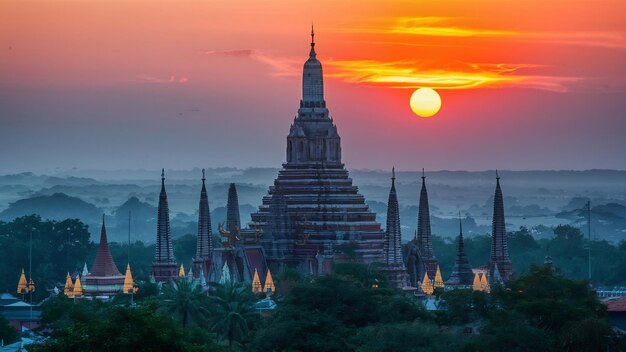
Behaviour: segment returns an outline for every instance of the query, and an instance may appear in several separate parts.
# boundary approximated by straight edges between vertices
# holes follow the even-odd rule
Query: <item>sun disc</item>
[[[441,106],[441,99],[438,93],[434,90],[430,88],[418,88],[412,95],[410,99],[410,106],[413,112],[417,115],[421,117],[430,117],[436,114],[440,110]]]

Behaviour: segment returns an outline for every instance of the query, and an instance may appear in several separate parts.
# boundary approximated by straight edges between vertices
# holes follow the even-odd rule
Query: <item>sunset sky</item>
[[[348,168],[389,169],[394,165],[401,170],[567,169],[626,168],[626,0],[478,1],[292,1],[152,1],[51,1],[0,1],[0,172],[33,171],[75,168],[115,169],[247,166],[279,167],[285,158],[286,135],[297,110],[301,93],[301,70],[309,50],[311,21],[315,24],[317,54],[325,69],[325,98],[342,138],[343,159]],[[418,118],[409,107],[409,97],[418,87],[434,87],[442,98],[441,112],[431,118]]]

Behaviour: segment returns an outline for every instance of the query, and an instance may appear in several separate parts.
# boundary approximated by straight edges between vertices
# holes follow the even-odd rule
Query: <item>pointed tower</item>
[[[429,295],[433,294],[434,290],[433,284],[430,279],[427,272],[425,272],[421,285],[421,289],[425,294]]]
[[[460,287],[468,287],[472,285],[473,281],[473,273],[467,256],[464,247],[464,242],[462,228],[462,222],[459,213],[459,235],[457,253],[454,268],[452,274],[447,282],[448,285]]]
[[[126,294],[132,294],[136,293],[136,288],[134,285],[134,281],[131,270],[130,265],[131,264],[128,264],[126,269],[125,278],[123,286],[123,293]]]
[[[255,268],[252,284],[252,292],[256,294],[262,292],[262,287],[258,273],[258,272]]]
[[[385,266],[383,270],[384,271],[391,286],[397,288],[402,288],[407,286],[407,278],[401,250],[401,231],[399,213],[399,207],[395,185],[395,169],[392,169],[391,186],[388,200],[387,219],[384,247],[384,262]]]
[[[208,272],[211,260],[213,248],[212,247],[212,236],[210,212],[207,193],[205,185],[205,169],[202,169],[202,186],[200,196],[198,218],[198,232],[196,256],[193,261],[193,268],[194,278],[198,278],[199,272]]]
[[[487,275],[483,274],[480,279],[481,291],[489,293],[490,291],[490,286],[487,277]]]
[[[184,278],[186,275],[185,271],[184,266],[185,265],[181,264],[179,269],[178,276],[180,278]]]
[[[445,286],[444,282],[443,281],[441,273],[440,268],[438,265],[437,268],[433,284],[434,288],[444,288]]]
[[[473,292],[474,291],[482,291],[480,275],[477,271],[474,275],[472,287]]]
[[[23,268],[18,282],[17,291],[18,294],[22,294],[23,295],[29,292],[28,286],[28,282],[25,276],[25,273]]]
[[[219,282],[223,285],[231,281],[230,271],[230,267],[229,267],[227,262],[224,262],[222,269],[221,277]]]
[[[104,213],[103,216],[100,239],[95,259],[91,267],[91,271],[87,275],[83,275],[84,285],[83,290],[85,295],[93,297],[102,296],[111,296],[121,291],[123,287],[124,277],[119,271],[114,262],[109,247],[104,217]]]
[[[156,282],[167,282],[176,278],[178,273],[177,266],[173,253],[172,239],[170,233],[169,208],[164,183],[164,169],[162,169],[161,179],[162,181],[158,207],[157,231],[155,260],[152,265],[152,270],[154,278]]]
[[[268,269],[265,280],[265,283],[263,288],[263,292],[265,292],[268,296],[273,294],[275,291],[275,287],[271,273],[271,270]]]
[[[494,198],[494,204],[492,228],[491,249],[490,259],[487,265],[489,273],[490,279],[493,279],[495,272],[496,264],[503,282],[507,282],[512,277],[512,264],[509,257],[506,232],[503,200],[503,196],[499,181],[500,179],[496,170],[496,188]]]
[[[68,271],[66,278],[66,280],[63,293],[68,297],[72,297],[73,293],[73,287],[74,287],[71,276],[70,275]]]
[[[238,200],[238,196],[235,184],[231,183],[229,187],[228,193],[227,204],[227,209],[226,230],[232,233],[238,232],[241,228],[239,208]]]
[[[100,277],[117,276],[121,276],[121,274],[117,268],[113,260],[108,243],[107,235],[105,226],[104,215],[103,216],[100,240],[95,260],[94,261],[91,272],[86,275],[84,274],[86,267],[86,263],[83,272],[83,276],[93,276]]]
[[[81,277],[77,275],[73,288],[72,295],[73,298],[79,298],[83,296],[84,292],[81,283],[80,278]]]
[[[269,266],[276,271],[283,267],[294,268],[304,275],[316,275],[331,271],[334,263],[350,261],[365,264],[383,261],[384,232],[376,221],[376,214],[369,209],[364,198],[352,181],[342,161],[341,139],[336,124],[330,114],[325,100],[322,63],[317,57],[317,44],[312,29],[308,56],[302,70],[302,93],[297,114],[293,119],[286,140],[286,160],[256,213],[251,214],[252,224],[261,228],[264,234],[261,240]],[[339,248],[349,243],[352,249],[349,253]]]
[[[437,269],[438,263],[434,255],[432,245],[432,241],[429,206],[428,195],[425,182],[425,174],[423,169],[422,171],[422,185],[420,194],[417,229],[417,241],[418,249],[422,259],[424,267],[421,269],[427,271],[430,277],[434,277]],[[422,276],[423,272],[419,274]]]

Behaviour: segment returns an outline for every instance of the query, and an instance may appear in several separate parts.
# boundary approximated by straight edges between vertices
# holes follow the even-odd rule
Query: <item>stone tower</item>
[[[233,233],[237,232],[241,229],[240,218],[239,206],[238,201],[238,196],[235,184],[231,183],[228,190],[227,207],[226,230]]]
[[[174,258],[172,240],[170,231],[169,210],[167,198],[164,183],[164,170],[162,170],[161,181],[162,179],[161,189],[159,197],[157,225],[157,235],[156,242],[155,259],[152,265],[152,274],[156,282],[166,282],[177,278],[178,274],[178,269],[177,264]]]
[[[392,169],[392,182],[387,205],[387,220],[385,236],[384,251],[384,271],[391,286],[398,288],[402,288],[407,286],[407,277],[402,255],[401,242],[401,232],[399,212],[399,206],[395,186],[395,171]]]
[[[463,234],[462,229],[462,223],[459,215],[459,235],[457,253],[454,266],[453,271],[449,279],[446,284],[453,286],[472,286],[474,275],[472,269],[465,251],[464,244]]]
[[[303,67],[302,86],[302,96],[297,114],[292,123],[287,137],[286,162],[263,200],[258,212],[252,214],[252,224],[263,229],[262,244],[271,267],[286,266],[297,268],[305,274],[316,274],[330,271],[336,261],[356,261],[364,264],[382,261],[384,237],[381,227],[376,221],[376,215],[370,210],[342,164],[340,140],[336,125],[330,116],[324,97],[322,65],[316,56],[314,36],[312,29],[309,56]]]
[[[438,264],[433,252],[430,219],[428,195],[425,180],[425,175],[423,170],[422,175],[422,185],[420,194],[416,242],[423,264],[422,272],[418,273],[420,279],[424,277],[424,270],[427,272],[429,277],[434,278],[435,276]]]
[[[492,227],[491,250],[490,258],[487,267],[488,267],[490,279],[492,280],[497,271],[504,282],[508,281],[512,275],[512,264],[509,257],[505,224],[505,220],[503,200],[503,196],[499,181],[500,179],[496,170],[496,188],[494,198],[494,205]]]
[[[202,185],[199,202],[197,247],[196,256],[193,261],[193,273],[196,279],[200,273],[208,274],[209,270],[212,254],[212,229],[211,224],[210,211],[205,183],[205,171],[203,168],[202,173]]]

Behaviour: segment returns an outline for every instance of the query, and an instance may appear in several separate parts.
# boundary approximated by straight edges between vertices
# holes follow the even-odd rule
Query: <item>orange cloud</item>
[[[482,28],[474,28],[457,24],[464,19],[451,17],[401,17],[395,19],[394,23],[383,25],[379,27],[340,29],[336,31],[345,31],[357,33],[369,33],[386,34],[391,36],[400,35],[435,37],[494,38],[511,41],[519,41],[552,44],[589,46],[622,49],[626,49],[626,38],[621,32],[601,31],[574,31],[570,32],[528,31]]]
[[[452,70],[420,67],[420,63],[408,61],[384,62],[373,60],[341,60],[327,62],[331,69],[329,76],[338,78],[349,82],[381,85],[393,88],[413,88],[428,87],[438,89],[467,89],[483,87],[505,87],[505,86],[546,90],[558,92],[564,92],[568,90],[567,84],[579,81],[582,78],[572,77],[561,77],[530,75],[512,75],[516,71],[526,68],[540,67],[540,65],[526,64],[465,64]]]

